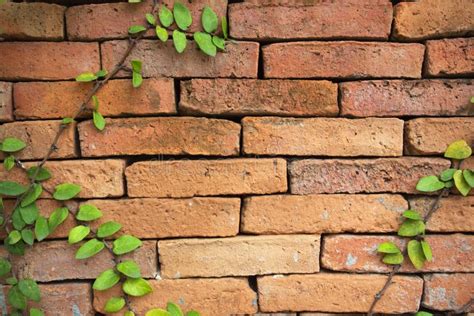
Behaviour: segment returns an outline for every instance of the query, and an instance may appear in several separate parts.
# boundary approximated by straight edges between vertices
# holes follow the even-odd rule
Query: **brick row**
[[[474,64],[472,61],[472,57],[474,54],[474,38],[460,38],[458,39],[453,39],[431,40],[426,42],[426,57],[424,74],[429,77],[457,77],[472,76],[474,73]]]

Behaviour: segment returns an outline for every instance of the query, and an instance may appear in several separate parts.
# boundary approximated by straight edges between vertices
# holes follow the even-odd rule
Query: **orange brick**
[[[474,64],[472,61],[474,54],[474,38],[461,38],[459,39],[454,39],[432,40],[426,42],[425,75],[431,77],[449,77],[470,76],[474,75]]]
[[[474,295],[474,274],[460,274],[430,274],[424,275],[425,284],[422,305],[427,308],[435,310],[440,310],[444,311],[451,310],[457,310],[465,306]],[[472,307],[466,311],[474,311],[474,308]]]
[[[13,119],[13,108],[12,89],[13,85],[12,83],[4,82],[0,82],[0,122],[5,122],[12,121]]]

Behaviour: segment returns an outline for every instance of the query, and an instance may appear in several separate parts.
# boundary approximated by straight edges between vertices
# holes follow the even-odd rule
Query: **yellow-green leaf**
[[[186,6],[179,2],[175,2],[174,5],[173,9],[174,19],[179,28],[184,31],[187,30],[192,23],[192,17],[190,12]]]
[[[168,31],[164,28],[160,26],[156,26],[156,32],[157,36],[162,42],[166,42],[168,40],[169,36]]]
[[[470,157],[472,153],[472,150],[465,140],[459,140],[450,144],[446,150],[444,155],[446,158],[459,159],[457,160],[465,159]]]
[[[453,177],[455,185],[458,190],[463,196],[467,196],[469,193],[471,189],[470,185],[467,183],[463,175],[463,173],[461,170],[457,170],[454,174]]]
[[[205,6],[202,12],[201,20],[203,28],[206,32],[211,33],[215,32],[217,30],[218,24],[218,19],[217,15],[209,6]]]
[[[408,242],[407,249],[410,260],[415,268],[420,269],[422,268],[426,259],[424,255],[422,247],[420,242],[416,240],[412,240]]]
[[[123,284],[122,288],[125,293],[129,295],[137,297],[146,295],[147,294],[151,292],[152,292],[152,288],[149,283],[149,282],[141,278],[136,279],[128,278]]]
[[[403,254],[401,253],[392,253],[390,254],[385,254],[382,260],[385,264],[396,265],[402,264],[404,260]]]
[[[94,126],[98,129],[96,130],[102,131],[105,129],[106,123],[106,122],[102,114],[97,111],[93,111],[93,120]]]
[[[202,52],[203,52],[207,55],[214,57],[215,56],[217,51],[216,47],[212,41],[212,37],[208,34],[203,32],[195,32],[193,36],[196,43]]]
[[[474,171],[466,169],[467,170],[463,170],[463,175],[464,179],[472,189],[474,186]]]
[[[377,251],[381,253],[399,253],[401,252],[397,245],[396,245],[392,242],[382,242],[378,247]]]
[[[421,178],[418,182],[416,186],[416,190],[423,192],[434,192],[444,188],[444,186],[445,186],[443,182],[439,180],[437,176],[432,175],[430,176],[426,176]]]
[[[165,28],[170,26],[174,21],[173,14],[165,5],[161,5],[159,12],[159,18],[160,22]]]
[[[89,72],[84,72],[86,73],[82,73],[75,78],[76,81],[79,82],[90,82],[95,80],[98,78],[95,73]]]
[[[430,246],[429,243],[423,240],[421,242],[421,246],[423,251],[424,257],[425,255],[426,260],[431,261],[433,257],[432,255],[432,251]]]
[[[184,33],[177,30],[174,30],[172,36],[173,34],[173,43],[175,48],[178,53],[182,53],[185,49],[187,45],[187,41],[186,36]]]
[[[147,316],[171,316],[171,315],[168,311],[161,309],[151,309],[144,315]]]
[[[97,290],[102,291],[106,290],[112,287],[120,281],[120,275],[117,273],[112,269],[108,269],[108,270],[103,271],[96,279],[93,284],[93,289]]]
[[[119,311],[124,307],[126,303],[124,298],[122,297],[111,297],[106,303],[105,307],[105,311],[108,313],[115,313]]]
[[[417,220],[408,219],[404,221],[404,222],[400,227],[398,233],[399,236],[407,237],[411,237],[416,236],[420,234],[423,234],[425,230],[425,225],[423,221]]]

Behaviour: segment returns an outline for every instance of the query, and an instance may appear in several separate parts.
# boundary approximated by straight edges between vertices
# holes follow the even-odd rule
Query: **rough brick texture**
[[[330,119],[314,118],[304,118],[300,119],[290,118],[277,118],[271,117],[257,118],[247,117],[242,120],[243,132],[243,151],[247,154],[276,155],[288,155],[303,156],[307,155],[330,156],[402,156],[403,136],[403,121],[396,119],[366,119],[354,120],[335,118]]]
[[[453,77],[472,76],[474,73],[474,64],[472,61],[474,54],[474,38],[456,39],[436,40],[426,41],[426,49],[425,72],[426,76],[433,77]]]
[[[13,106],[12,89],[13,85],[11,83],[5,82],[0,82],[0,122],[12,121],[13,119]]]
[[[468,274],[428,274],[424,276],[425,283],[424,294],[422,305],[427,308],[437,310],[457,310],[461,308],[466,304],[474,297],[474,274],[470,273]],[[472,307],[466,311],[473,311]]]
[[[186,114],[197,115],[230,115],[234,116],[253,115],[305,116],[337,116],[339,111],[337,101],[337,85],[328,81],[296,80],[265,80],[243,79],[196,79],[181,82],[181,97],[179,107],[180,111]]]

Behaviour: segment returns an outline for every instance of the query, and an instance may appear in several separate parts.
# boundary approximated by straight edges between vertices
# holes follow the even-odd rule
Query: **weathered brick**
[[[241,230],[245,233],[256,234],[329,233],[354,232],[386,232],[397,231],[399,226],[401,213],[408,208],[408,203],[402,196],[385,194],[359,195],[337,194],[339,195],[310,195],[306,196],[288,195],[281,195],[259,196],[245,198],[243,206]]]
[[[213,115],[231,115],[235,116],[254,115],[305,116],[337,116],[339,112],[337,101],[337,85],[328,81],[298,80],[265,80],[243,79],[195,79],[181,82],[181,97],[179,107],[181,112],[194,115],[208,114]]]
[[[368,42],[364,43],[348,41],[346,42],[298,42],[273,44],[263,47],[264,77],[269,78],[375,78],[379,77],[392,78],[420,78],[424,53],[424,46],[420,44],[408,44]]]
[[[331,159],[325,160],[311,159],[294,161],[289,166],[291,193],[296,194],[339,193],[349,193],[364,192],[368,193],[385,192],[418,193],[415,188],[420,177],[427,175],[438,174],[443,170],[450,167],[449,160],[438,158],[420,158],[405,157],[401,158],[362,159],[354,160],[336,160]]]
[[[243,130],[243,151],[247,154],[278,155],[292,155],[303,156],[307,155],[330,156],[401,156],[403,152],[403,121],[398,119],[381,119],[377,118],[359,119],[325,118],[307,118],[247,117],[242,120]]]
[[[164,308],[169,301],[178,303],[183,310],[197,310],[203,315],[221,315],[244,314],[253,314],[257,312],[257,299],[256,294],[250,287],[247,279],[239,278],[220,278],[216,279],[191,279],[169,280],[151,280],[150,282],[153,288],[153,292],[145,296],[134,298],[131,302],[132,307],[140,315],[153,308]],[[108,298],[120,295],[121,291],[119,287],[116,286],[107,291],[94,291],[94,306],[97,312],[104,312],[104,305]]]
[[[286,167],[286,161],[282,159],[243,159],[209,160],[191,160],[157,161],[137,162],[128,167],[125,172],[127,180],[128,195],[132,197],[187,197],[205,195],[265,194],[270,193],[283,192],[287,190]],[[164,185],[156,185],[158,183]]]
[[[11,80],[37,79],[42,80],[51,80],[72,79],[82,72],[99,70],[99,49],[98,44],[94,43],[64,42],[55,43],[47,42],[5,42],[0,44],[0,50],[2,54],[0,61],[0,79]]]
[[[164,76],[169,77],[222,77],[253,78],[257,78],[259,48],[259,44],[251,42],[239,42],[227,44],[225,53],[221,53],[213,57],[206,56],[197,49],[194,42],[189,42],[185,52],[178,54],[173,46],[172,41],[158,44],[156,40],[142,40],[137,45],[127,60],[138,59],[143,62],[142,74],[146,77]],[[128,45],[128,41],[110,41],[101,44],[102,62],[106,69],[110,69],[116,64]],[[126,75],[122,71],[119,75]]]
[[[174,118],[140,118],[118,119],[107,119],[107,128],[99,133],[91,121],[80,123],[78,127],[82,155],[86,157],[124,155],[156,154],[177,155],[208,155],[227,156],[238,155],[240,146],[240,124],[225,120],[201,118],[188,118],[184,117]]]
[[[25,252],[25,256],[18,256],[14,258],[14,268],[20,278],[28,277],[40,282],[47,282],[60,280],[79,279],[95,279],[101,272],[114,266],[113,256],[105,248],[98,254],[88,259],[80,260],[75,259],[75,253],[80,245],[71,245],[66,241],[52,241],[39,243],[32,248]],[[156,277],[157,268],[156,241],[144,241],[142,246],[135,251],[123,257],[133,259],[140,265],[142,276],[148,278]]]
[[[13,87],[12,83],[4,82],[0,82],[0,122],[5,122],[12,121],[13,119],[13,108],[12,87]]]
[[[337,271],[358,272],[390,272],[392,268],[381,261],[382,256],[377,252],[377,248],[380,243],[387,241],[392,241],[399,245],[400,249],[405,248],[407,240],[401,238],[390,236],[372,236],[350,235],[335,235],[331,236],[326,236],[323,241],[322,256],[321,262],[322,266],[328,269]],[[427,235],[426,239],[429,243],[433,252],[433,261],[425,263],[424,267],[418,270],[413,267],[408,258],[406,258],[402,266],[401,271],[406,272],[416,272],[420,271],[429,272],[474,272],[474,254],[471,250],[474,246],[474,236],[458,234],[451,235]]]
[[[55,186],[61,183],[74,183],[81,186],[81,192],[76,196],[80,198],[90,198],[113,197],[122,196],[124,193],[124,186],[123,175],[126,163],[122,160],[114,160],[110,159],[106,160],[48,161],[44,166],[49,170],[54,177],[42,183],[47,190],[53,191]],[[2,164],[0,167],[0,179],[3,180],[17,181],[25,184],[30,182],[23,171],[16,168],[9,172],[5,171]],[[24,163],[27,168],[32,167],[37,165],[37,163]],[[44,191],[43,196],[48,196]]]
[[[113,220],[124,224],[120,233],[135,235],[140,238],[192,237],[196,236],[205,237],[216,237],[235,236],[239,230],[240,198],[193,198],[191,199],[131,199],[109,200],[90,200],[86,202],[97,206],[103,213],[103,217],[92,224],[95,227],[107,221]]]
[[[474,109],[469,101],[473,91],[474,80],[468,79],[465,80],[460,79],[456,80],[381,80],[350,82],[340,83],[341,101],[341,115],[358,117],[375,116],[465,116],[474,115]]]
[[[175,114],[176,111],[173,80],[165,78],[144,79],[140,89],[135,89],[129,80],[110,80],[97,94],[100,104],[100,111],[103,116],[147,115],[168,114]],[[14,84],[15,115],[16,119],[44,119],[70,117],[75,114],[90,89],[90,85],[76,82],[22,82]],[[82,117],[91,117],[90,111],[85,111]]]
[[[402,2],[397,4],[394,8],[394,38],[401,40],[414,41],[435,38],[459,36],[474,34],[474,17],[468,13],[474,11],[474,3],[469,0],[457,0],[447,1],[437,0],[435,1],[425,0],[414,2]]]
[[[425,284],[422,305],[427,308],[435,310],[457,310],[461,308],[466,304],[474,297],[474,274],[460,274],[432,274],[424,275]],[[466,311],[474,311],[474,307],[472,307]]]
[[[419,118],[408,121],[405,125],[405,154],[412,155],[434,155],[444,153],[449,144],[457,140],[463,139],[470,144],[474,142],[474,117],[468,118]]]
[[[161,276],[165,278],[210,277],[258,275],[280,273],[311,273],[319,271],[319,257],[320,235],[294,235],[292,236],[240,236],[231,238],[163,240],[158,242],[158,250],[161,267]]]
[[[42,159],[47,153],[61,125],[61,121],[35,121],[33,122],[18,122],[6,123],[0,126],[0,139],[7,137],[16,137],[26,143],[27,147],[14,155],[18,158],[23,160]],[[76,124],[74,123],[63,131],[59,139],[57,146],[58,149],[52,153],[51,158],[72,158],[77,156],[75,137],[75,130]],[[0,158],[4,156],[0,153]]]
[[[472,216],[472,208],[474,204],[474,196],[469,196],[465,197],[459,196],[448,196],[450,197],[445,197],[439,201],[439,206],[427,222],[427,230],[434,232],[470,232],[474,231],[474,216]],[[426,214],[434,202],[436,198],[422,197],[411,197],[409,200],[410,208]]]
[[[327,273],[319,273],[310,275],[267,276],[258,278],[259,304],[260,310],[266,312],[291,311],[315,311],[338,312],[367,312],[375,294],[382,288],[386,280],[387,276],[377,275],[339,274]],[[395,276],[393,282],[375,308],[374,312],[399,314],[417,312],[423,289],[423,281],[420,277]]]
[[[237,3],[229,6],[229,16],[231,37],[242,39],[270,40],[283,39],[339,39],[343,38],[350,39],[387,39],[390,33],[392,17],[392,5],[388,2],[372,5],[361,3],[342,3],[331,1],[322,1],[310,5],[300,6],[292,4],[284,5],[257,5],[245,3]],[[344,20],[348,23],[339,23]]]
[[[433,77],[449,77],[470,76],[474,75],[474,64],[472,61],[474,58],[474,38],[461,38],[459,39],[431,40],[426,42],[426,46],[425,75]]]
[[[62,40],[64,37],[64,13],[66,8],[55,4],[39,3],[5,3],[0,8],[0,37],[4,39],[29,40],[33,39],[46,40]]]

